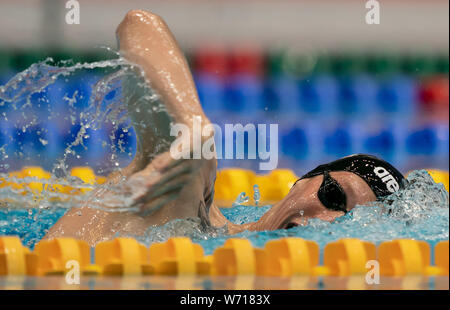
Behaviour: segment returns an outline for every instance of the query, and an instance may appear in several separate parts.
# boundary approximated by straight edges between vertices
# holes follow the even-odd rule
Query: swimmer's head
[[[345,157],[317,167],[303,176],[294,184],[289,193],[283,200],[273,206],[256,224],[255,228],[259,230],[287,228],[294,226],[306,224],[309,218],[318,218],[323,220],[330,221],[345,214],[357,205],[363,205],[394,193],[405,186],[406,180],[402,174],[394,167],[385,161],[374,156],[362,154],[358,154]]]
[[[381,198],[389,195],[404,187],[406,180],[400,172],[389,163],[374,156],[362,154],[357,154],[342,158],[332,162],[317,167],[300,178],[298,181],[320,175],[324,176],[322,184],[317,195],[326,208],[340,210],[346,212],[346,193],[335,179],[330,176],[330,172],[345,171],[353,173],[363,179],[371,189],[377,198]]]

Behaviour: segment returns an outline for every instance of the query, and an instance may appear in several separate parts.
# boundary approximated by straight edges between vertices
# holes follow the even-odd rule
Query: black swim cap
[[[383,197],[391,194],[400,189],[404,188],[406,179],[404,177],[397,169],[387,162],[372,155],[360,154],[357,154],[348,156],[326,164],[321,165],[304,175],[298,180],[309,178],[329,172],[336,171],[346,171],[355,173],[365,181],[373,191],[377,198]]]

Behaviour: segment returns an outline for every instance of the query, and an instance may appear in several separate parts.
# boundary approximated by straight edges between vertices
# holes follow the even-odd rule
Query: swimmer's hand
[[[182,159],[173,159],[169,151],[159,155],[144,169],[130,176],[126,182],[125,187],[132,197],[132,207],[138,209],[137,213],[143,217],[149,215],[158,210],[163,206],[173,201],[178,198],[183,188],[193,179],[197,171],[203,164],[204,160]]]

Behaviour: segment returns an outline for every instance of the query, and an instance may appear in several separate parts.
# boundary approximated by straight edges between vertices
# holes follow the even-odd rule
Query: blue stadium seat
[[[227,82],[226,99],[226,107],[229,112],[253,113],[260,111],[264,104],[264,88],[263,81],[259,78],[255,76],[243,74],[235,75],[229,78]]]
[[[417,87],[415,81],[409,77],[403,76],[396,76],[392,78],[381,82],[377,95],[377,105],[380,112],[397,118],[412,117],[417,113]]]
[[[394,134],[390,128],[381,128],[375,132],[368,133],[363,142],[363,147],[364,153],[372,154],[380,157],[386,160],[391,161],[397,150],[397,142]]]
[[[224,104],[225,96],[225,88],[224,81],[218,77],[218,76],[206,73],[200,73],[195,76],[195,80],[198,93],[200,101],[206,113],[213,112],[211,113],[219,112],[225,108]]]
[[[302,110],[308,114],[313,114],[314,116],[321,117],[333,116],[336,114],[337,110],[336,106],[338,97],[338,87],[336,79],[332,76],[326,75],[321,75],[317,76],[313,76],[302,80],[299,85],[301,94],[300,103]]]
[[[308,137],[308,133],[306,128],[298,127],[294,127],[287,131],[281,138],[281,149],[283,154],[292,158],[296,160],[306,160],[309,156],[310,149],[312,141],[309,141]]]
[[[344,124],[340,124],[333,128],[329,131],[325,133],[324,142],[324,151],[325,155],[330,155],[334,157],[338,158],[349,155],[354,153],[353,142],[353,138],[351,132],[348,127]]]
[[[271,78],[266,80],[265,91],[265,100],[264,110],[276,113],[287,114],[298,113],[300,110],[300,94],[298,82],[295,78],[288,76],[283,75]]]
[[[438,140],[436,129],[432,126],[426,126],[421,128],[415,129],[411,131],[406,139],[406,146],[407,152],[411,155],[434,155],[438,148],[438,144],[439,138]]]
[[[375,108],[377,88],[377,83],[370,77],[363,75],[359,75],[353,77],[343,78],[340,80],[339,95],[339,103],[338,105],[340,114],[353,118],[368,118],[376,112]]]

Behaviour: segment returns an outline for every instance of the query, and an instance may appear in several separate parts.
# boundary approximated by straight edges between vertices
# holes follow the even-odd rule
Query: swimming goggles
[[[346,194],[344,190],[337,180],[330,176],[329,171],[324,171],[321,173],[323,176],[323,180],[319,188],[318,193],[318,197],[320,201],[326,208],[331,210],[347,212],[346,206],[347,204],[347,198]],[[293,186],[294,187],[297,182],[305,178],[305,177],[296,181]],[[316,174],[316,176],[320,174]]]
[[[318,197],[322,204],[327,208],[331,210],[340,211],[347,213],[346,204],[347,206],[347,197],[345,192],[341,185],[332,177],[330,175],[328,171],[323,172],[323,180],[321,185],[318,191]]]

